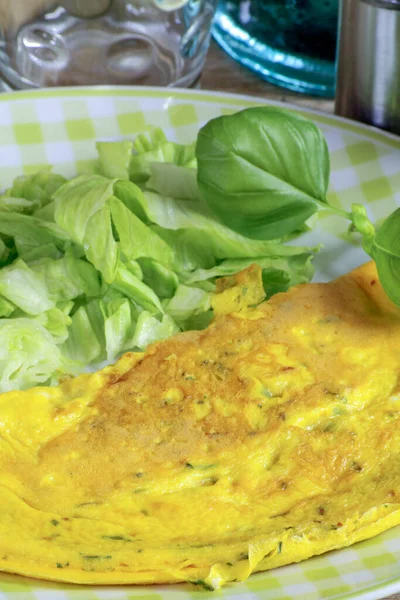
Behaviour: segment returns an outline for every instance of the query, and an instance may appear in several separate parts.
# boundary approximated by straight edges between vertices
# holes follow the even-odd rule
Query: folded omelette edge
[[[400,360],[400,311],[387,298],[380,285],[373,262],[327,284],[303,284],[252,309],[217,317],[207,330],[182,334],[155,344],[142,354],[127,353],[114,366],[64,382],[56,388],[42,387],[0,395],[0,570],[46,579],[89,584],[150,583],[189,581],[210,588],[247,577],[253,572],[288,564],[371,537],[400,522],[400,391],[398,379]]]

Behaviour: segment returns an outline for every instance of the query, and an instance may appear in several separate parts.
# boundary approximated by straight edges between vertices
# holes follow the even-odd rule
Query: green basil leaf
[[[399,233],[400,229],[400,207],[386,219],[372,241],[372,255],[376,263],[379,277],[382,286],[389,297],[396,305],[400,306],[400,237]]]
[[[273,107],[257,107],[247,109],[232,115],[219,117],[208,122],[200,131],[197,138],[196,153],[198,168],[198,182],[202,198],[225,225],[246,236],[257,239],[276,239],[297,230],[318,210],[318,203],[325,203],[330,170],[327,144],[321,131],[314,123],[290,111]]]
[[[375,228],[368,217],[366,209],[363,205],[353,203],[351,215],[352,224],[349,231],[357,231],[362,237],[362,246],[366,253],[372,256],[374,239],[375,237]]]

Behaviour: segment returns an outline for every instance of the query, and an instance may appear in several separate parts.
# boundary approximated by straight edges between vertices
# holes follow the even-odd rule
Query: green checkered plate
[[[193,141],[200,126],[213,117],[234,112],[247,107],[267,103],[261,99],[217,93],[149,88],[100,87],[45,90],[0,95],[0,189],[9,186],[14,178],[22,173],[32,173],[49,164],[54,165],[54,170],[68,177],[84,172],[94,172],[96,158],[95,141],[130,138],[152,126],[161,126],[170,139],[180,142]],[[269,600],[354,598],[366,600],[378,599],[400,590],[400,526],[381,535],[343,550],[333,552],[269,572],[252,576],[247,582],[232,585],[212,593],[200,591],[187,585],[139,587],[88,587],[44,582],[0,573],[0,600],[200,600],[211,598],[227,600]],[[300,113],[314,120],[322,129],[327,139],[331,158],[330,202],[348,208],[353,202],[366,204],[370,217],[375,221],[383,218],[400,205],[400,138],[339,118],[301,109]],[[324,244],[323,248],[316,258],[317,280],[326,281],[349,270],[366,261],[366,256],[354,241],[350,240],[344,228],[342,219],[322,214],[314,231],[303,237],[304,244]]]

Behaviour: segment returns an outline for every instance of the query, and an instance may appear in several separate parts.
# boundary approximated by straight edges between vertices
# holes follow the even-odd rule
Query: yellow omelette
[[[241,279],[222,281],[213,302],[217,318],[207,330],[182,334],[151,346],[144,354],[126,353],[115,365],[98,372],[71,379],[54,388],[42,387],[0,395],[0,570],[47,579],[92,584],[152,583],[189,581],[210,588],[248,577],[251,573],[291,563],[368,538],[400,522],[400,310],[388,300],[379,283],[374,264],[370,263],[329,284],[303,284],[252,309],[245,306],[259,301],[259,272],[254,267]]]

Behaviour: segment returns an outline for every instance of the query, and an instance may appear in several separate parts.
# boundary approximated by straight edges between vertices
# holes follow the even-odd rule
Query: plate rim
[[[251,95],[220,91],[174,87],[148,86],[96,85],[98,86],[59,86],[29,90],[18,90],[0,93],[0,102],[16,100],[24,100],[68,96],[72,97],[77,96],[132,96],[155,98],[164,98],[174,96],[178,98],[187,98],[193,102],[200,101],[214,103],[219,101],[235,105],[245,104],[252,105],[271,105],[289,109],[301,114],[316,116],[319,122],[334,126],[332,123],[337,124],[340,128],[359,135],[363,135],[377,142],[385,144],[400,150],[400,137],[392,133],[367,124],[309,107],[305,107],[291,102],[282,101]]]
[[[391,595],[399,593],[400,587],[400,577],[393,580],[390,580],[386,583],[374,585],[360,592],[349,592],[342,596],[337,596],[338,600],[383,600]],[[384,596],[381,595],[382,592]]]

